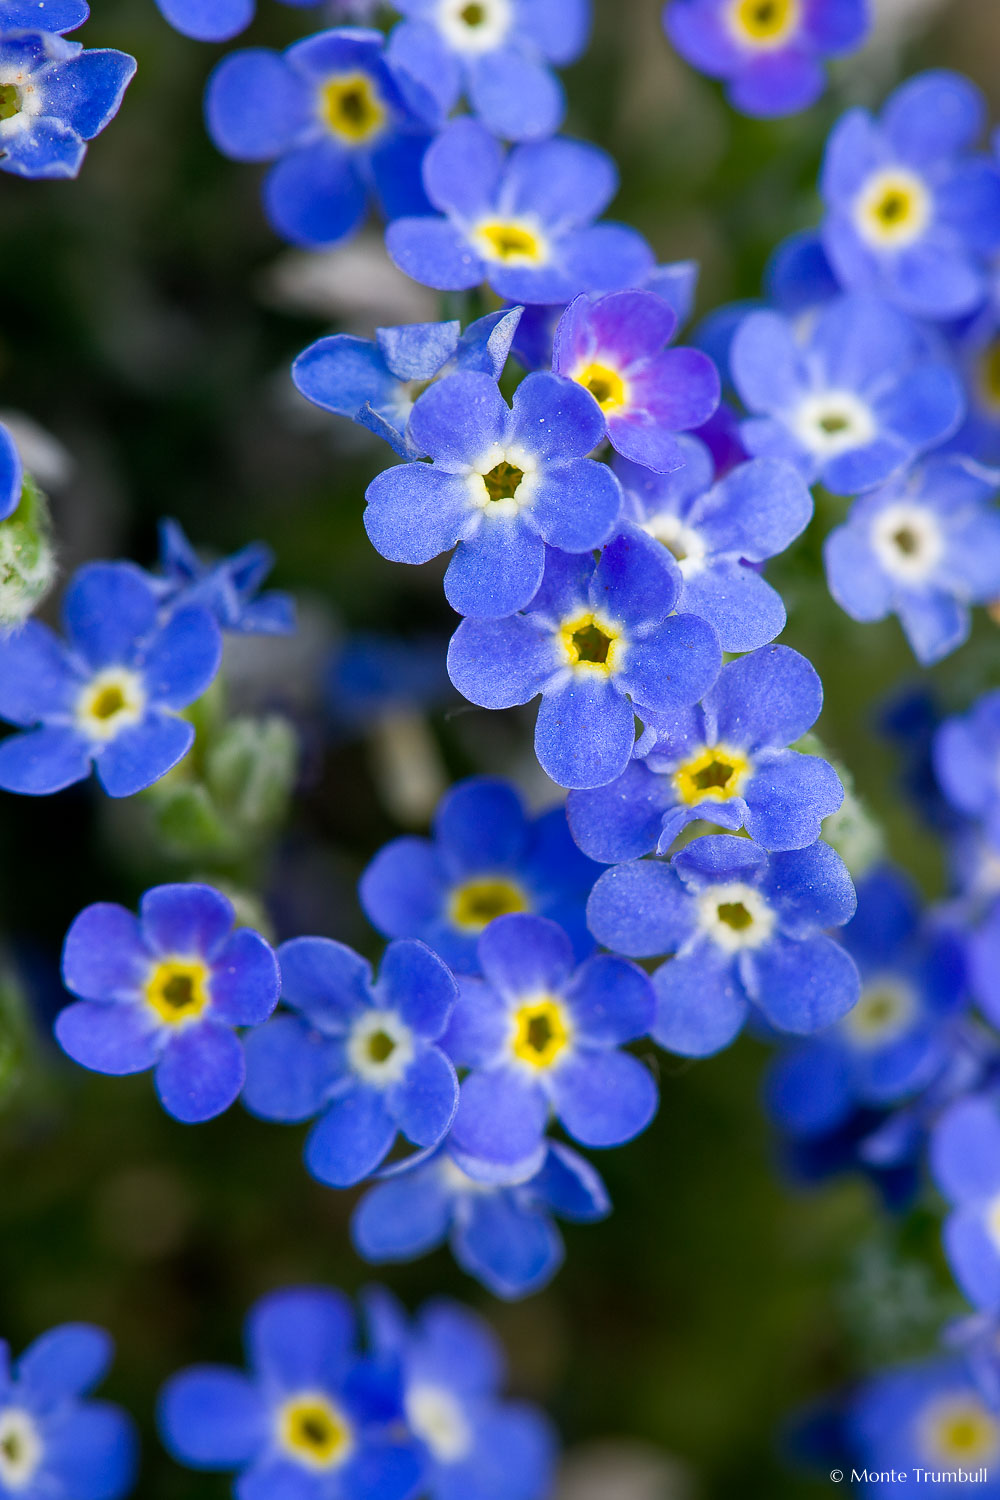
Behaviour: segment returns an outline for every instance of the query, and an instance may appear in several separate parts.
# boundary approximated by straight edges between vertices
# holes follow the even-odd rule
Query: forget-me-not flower
[[[31,178],[71,178],[77,176],[90,140],[100,133],[118,112],[125,90],[137,70],[134,57],[113,49],[84,49],[80,42],[69,41],[54,32],[19,30],[0,33],[0,170]],[[57,20],[67,20],[67,14],[57,8]],[[0,25],[5,21],[0,9]]]
[[[214,563],[203,562],[176,521],[168,519],[160,522],[159,533],[160,546],[159,573],[150,575],[161,606],[170,610],[199,605],[209,610],[224,631],[243,634],[287,634],[295,629],[294,603],[290,595],[276,591],[258,592],[275,563],[271,549],[262,543],[250,543],[232,556]]]

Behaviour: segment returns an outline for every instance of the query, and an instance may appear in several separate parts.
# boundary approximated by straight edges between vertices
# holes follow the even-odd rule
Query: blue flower
[[[486,281],[499,296],[513,303],[567,303],[582,291],[610,291],[640,284],[654,265],[653,253],[638,232],[622,224],[593,223],[614,195],[618,178],[612,159],[595,146],[562,138],[516,146],[505,159],[497,141],[476,120],[458,119],[447,125],[427,152],[423,165],[424,188],[439,216],[400,217],[386,229],[386,246],[394,262],[413,279],[441,290],[466,290]]]
[[[962,1291],[976,1307],[993,1312],[1000,1310],[1000,1117],[994,1097],[980,1094],[958,1099],[941,1116],[932,1130],[930,1146],[930,1167],[938,1188],[954,1207],[944,1225],[944,1247],[951,1269]]]
[[[542,694],[535,732],[535,749],[541,766],[554,781],[566,787],[594,787],[612,781],[626,769],[635,744],[635,719],[647,709],[669,711],[694,703],[713,685],[721,665],[721,649],[713,627],[691,614],[675,614],[681,589],[679,569],[667,550],[640,532],[630,532],[609,543],[598,562],[549,550],[542,586],[527,612],[501,620],[464,620],[452,638],[447,660],[452,681],[468,700],[490,709],[510,708]]]
[[[872,623],[896,612],[917,660],[926,666],[947,656],[967,639],[970,628],[970,606],[1000,596],[1000,516],[990,504],[997,488],[993,476],[960,458],[931,458],[920,469],[898,477],[856,501],[845,524],[831,532],[823,546],[827,580],[833,598],[855,620]]]
[[[356,1207],[351,1226],[354,1247],[365,1259],[376,1263],[410,1261],[448,1242],[457,1264],[499,1297],[516,1300],[542,1288],[554,1277],[564,1259],[564,1245],[552,1215],[574,1222],[593,1222],[606,1216],[611,1206],[601,1178],[586,1160],[559,1141],[544,1141],[540,1161],[534,1156],[511,1181],[497,1181],[496,1164],[474,1161],[448,1142],[429,1157],[387,1169],[383,1180],[371,1187]]]
[[[112,1359],[112,1342],[104,1330],[88,1324],[64,1324],[41,1335],[13,1365],[7,1344],[0,1340],[0,1493],[22,1500],[118,1500],[133,1488],[137,1466],[138,1444],[131,1419],[117,1407],[106,1402],[82,1400],[105,1375]]]
[[[668,37],[687,61],[702,72],[725,81],[729,100],[735,109],[750,116],[769,117],[788,115],[808,108],[824,92],[824,60],[853,51],[861,45],[871,24],[868,0],[815,0],[803,5],[797,0],[669,0],[664,12],[664,24]]]
[[[769,851],[802,848],[818,839],[822,820],[838,809],[844,797],[839,778],[826,760],[785,748],[809,730],[822,707],[822,685],[810,662],[786,646],[772,645],[727,664],[699,705],[669,714],[648,714],[645,728],[655,738],[647,754],[632,761],[620,779],[602,788],[570,792],[567,811],[573,836],[586,854],[609,863],[629,860],[654,852],[664,855],[687,824],[701,819],[732,830],[743,828]]]
[[[1000,1455],[1000,1419],[989,1408],[962,1360],[938,1359],[881,1373],[863,1384],[854,1397],[848,1413],[847,1432],[854,1449],[856,1466],[874,1473],[929,1471],[932,1482],[938,1473],[956,1474],[959,1469],[974,1477],[980,1468],[992,1469]],[[935,1486],[942,1495],[960,1496],[967,1487],[964,1482],[944,1480]],[[1000,1483],[989,1480],[978,1488],[980,1495],[1000,1496]],[[875,1494],[877,1482],[868,1491]]]
[[[502,1347],[487,1323],[457,1303],[438,1298],[424,1304],[411,1325],[399,1303],[381,1288],[374,1288],[366,1298],[375,1355],[399,1364],[406,1421],[425,1459],[421,1491],[427,1500],[543,1500],[552,1493],[557,1440],[548,1420],[533,1406],[501,1400],[500,1389],[505,1372]]]
[[[952,353],[962,377],[968,407],[965,421],[948,445],[948,451],[966,455],[983,463],[994,464],[1000,462],[1000,308],[991,300],[972,318],[949,330]]]
[[[397,7],[405,19],[390,33],[389,54],[395,64],[418,79],[436,99],[443,114],[448,114],[465,93],[472,110],[494,135],[514,141],[549,137],[559,128],[565,113],[565,95],[549,64],[564,66],[576,60],[585,48],[591,22],[591,0],[459,0],[401,0]]]
[[[957,429],[964,414],[964,398],[958,374],[944,360],[928,357],[926,333],[902,313],[875,296],[850,295],[827,304],[819,312],[804,339],[797,336],[795,322],[772,311],[750,313],[737,329],[730,352],[734,385],[753,416],[741,425],[741,440],[749,453],[783,458],[795,463],[808,483],[818,480],[835,493],[851,494],[870,489],[910,466],[921,453],[939,445]]]
[[[725,834],[696,838],[669,861],[641,860],[614,866],[599,877],[588,904],[588,922],[599,943],[634,957],[674,953],[654,974],[658,1011],[650,1033],[663,1047],[686,1056],[707,1056],[727,1046],[741,1030],[754,1005],[777,1030],[805,1034],[826,1028],[850,1010],[860,995],[860,979],[853,959],[823,930],[849,921],[857,903],[850,875],[834,850],[820,841],[804,849],[768,854],[749,839]]]
[[[369,920],[385,937],[422,939],[457,973],[478,973],[477,944],[481,932],[496,917],[518,911],[552,918],[568,930],[579,958],[594,948],[584,923],[583,906],[598,870],[571,840],[562,807],[529,819],[517,791],[507,782],[491,777],[474,777],[457,784],[442,798],[435,815],[432,840],[408,836],[391,841],[378,852],[361,877],[358,893]]]
[[[263,543],[249,544],[231,557],[213,564],[202,563],[178,522],[168,519],[160,522],[160,574],[151,576],[161,606],[171,611],[201,605],[213,615],[222,630],[245,634],[287,634],[295,629],[294,603],[290,595],[274,591],[258,596],[259,587],[272,569],[274,560],[271,550]]]
[[[782,313],[793,316],[812,312],[840,296],[842,290],[823,247],[821,236],[814,230],[805,230],[792,235],[778,245],[769,260],[764,277],[768,298]]]
[[[256,0],[156,0],[157,6],[163,16],[174,29],[191,38],[202,41],[227,41],[239,34],[250,24],[256,10]],[[319,0],[281,0],[286,4],[298,7],[308,7],[317,4]]]
[[[956,1018],[962,1014],[964,994],[962,957],[954,934],[921,920],[919,903],[910,883],[890,867],[873,872],[858,887],[858,913],[844,929],[843,941],[860,968],[862,991],[855,1008],[821,1036],[782,1054],[771,1072],[768,1091],[771,1110],[782,1126],[799,1136],[813,1136],[842,1127],[856,1107],[880,1108],[925,1088],[947,1065],[952,1055]]]
[[[978,926],[967,938],[967,950],[970,986],[977,1005],[995,1029],[1000,1029],[1000,902],[995,900]]]
[[[847,288],[875,291],[914,316],[947,319],[972,311],[988,294],[988,261],[1000,242],[1000,180],[992,163],[970,151],[985,122],[986,104],[979,90],[961,75],[939,69],[909,79],[890,96],[877,123],[863,108],[849,111],[834,128],[827,145],[821,184],[828,211],[822,230],[824,246],[837,277]]]
[[[649,1069],[619,1047],[646,1034],[653,1016],[653,993],[647,976],[635,965],[609,954],[592,957],[576,970],[569,937],[553,922],[522,913],[498,917],[479,937],[479,960],[484,979],[464,978],[444,1044],[458,1066],[472,1070],[463,1082],[451,1139],[458,1153],[514,1169],[539,1149],[551,1114],[579,1143],[597,1148],[619,1145],[646,1129],[657,1108],[657,1089]]]
[[[967,715],[948,719],[936,731],[933,747],[933,761],[938,782],[948,801],[966,816],[980,820],[993,846],[1000,850],[1000,779],[997,774],[997,766],[1000,761],[1000,688],[980,695]]]
[[[684,459],[673,434],[706,423],[719,404],[720,386],[718,373],[709,357],[697,349],[663,349],[676,330],[677,319],[667,302],[653,291],[619,291],[603,297],[580,296],[570,304],[556,328],[553,349],[553,370],[585,387],[600,409],[611,445],[625,457],[662,473],[681,467]]]
[[[205,107],[208,130],[220,152],[241,161],[275,161],[263,188],[265,210],[275,231],[292,242],[310,249],[335,244],[359,228],[371,194],[386,217],[425,211],[426,200],[420,185],[420,162],[428,140],[426,119],[384,59],[382,34],[369,30],[339,27],[296,42],[283,54],[260,48],[232,52],[218,64],[207,84]]]
[[[156,1092],[166,1112],[186,1123],[201,1122],[226,1110],[239,1094],[245,1078],[244,1050],[234,1028],[260,1025],[272,1012],[278,1000],[279,974],[273,950],[257,931],[235,926],[233,903],[212,887],[192,883],[156,886],[143,895],[138,917],[117,904],[99,903],[88,907],[73,921],[64,945],[62,970],[65,986],[81,999],[58,1014],[54,1034],[65,1052],[83,1066],[102,1073],[122,1075],[153,1069]]]
[[[19,30],[43,31],[52,34],[62,34],[78,28],[89,16],[89,6],[85,0],[0,0],[0,32]]]
[[[547,543],[566,552],[589,553],[612,535],[621,509],[621,488],[608,467],[586,456],[602,437],[603,417],[588,394],[570,381],[540,371],[527,376],[515,393],[511,410],[488,374],[469,372],[448,376],[419,398],[407,428],[414,447],[430,455],[433,462],[398,465],[381,472],[367,489],[366,530],[377,551],[394,562],[422,563],[458,545],[445,576],[445,596],[460,614],[490,617],[509,615],[529,604],[541,584]]]
[[[757,459],[738,465],[716,483],[713,454],[699,438],[684,436],[677,440],[685,465],[673,473],[659,476],[627,460],[616,459],[614,467],[625,492],[624,514],[655,539],[678,561],[682,585],[678,608],[701,617],[713,626],[725,651],[750,651],[771,641],[784,627],[786,616],[782,598],[761,575],[758,565],[785,550],[810,522],[814,503],[805,483],[791,465],[779,459]]]
[[[176,1460],[193,1468],[238,1471],[235,1493],[244,1498],[312,1500],[409,1500],[418,1487],[421,1465],[411,1441],[405,1435],[398,1385],[357,1352],[355,1319],[347,1297],[334,1289],[301,1287],[281,1290],[261,1299],[251,1311],[244,1331],[249,1373],[219,1365],[196,1366],[173,1375],[160,1394],[158,1420],[163,1441]]]
[[[305,1161],[310,1173],[329,1185],[343,1187],[359,1182],[381,1165],[400,1133],[418,1147],[436,1146],[449,1128],[457,1106],[458,1086],[453,1066],[438,1043],[448,1023],[457,991],[449,970],[422,942],[402,941],[389,944],[374,982],[370,965],[342,943],[320,938],[297,938],[279,947],[283,1001],[295,1014],[282,1014],[248,1038],[245,1102],[251,1112],[265,1119],[293,1122],[320,1116],[306,1140]]]
[[[125,91],[136,70],[135,58],[113,49],[84,49],[80,43],[65,40],[50,31],[16,31],[0,36],[0,169],[13,174],[35,178],[75,178],[86,153],[86,144],[102,131],[117,113]],[[74,24],[75,7],[59,5],[55,12],[57,21]],[[4,12],[0,8],[0,24],[7,24]]]
[[[375,342],[344,333],[318,339],[297,357],[292,367],[293,380],[303,395],[320,407],[349,418],[380,435],[405,459],[425,456],[410,442],[407,426],[416,398],[431,381],[457,371],[477,371],[500,380],[522,309],[512,309],[487,315],[469,324],[463,334],[459,321],[377,328]]]
[[[12,515],[19,505],[23,483],[23,470],[19,452],[7,428],[0,423],[0,523]]]
[[[0,641],[0,717],[26,731],[0,742],[0,788],[31,795],[52,793],[86,778],[93,767],[105,791],[113,797],[130,796],[157,781],[187,753],[194,739],[194,728],[177,713],[200,697],[216,675],[221,657],[221,638],[214,619],[205,608],[183,608],[161,622],[155,592],[145,573],[129,563],[92,563],[77,571],[62,601],[67,643],[63,644],[47,626],[30,619],[19,632]]]

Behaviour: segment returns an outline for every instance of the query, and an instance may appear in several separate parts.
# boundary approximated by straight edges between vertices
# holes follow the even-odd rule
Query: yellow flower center
[[[463,931],[478,934],[491,922],[502,915],[530,910],[530,904],[526,893],[518,883],[505,877],[483,877],[469,880],[456,887],[451,894],[448,906],[448,915],[453,925]]]
[[[738,751],[722,746],[706,747],[695,756],[681,764],[673,773],[674,788],[679,798],[685,805],[692,806],[706,800],[724,801],[739,795],[750,767],[748,759]]]
[[[627,391],[625,382],[619,373],[611,367],[593,361],[576,372],[574,379],[590,392],[603,411],[607,412],[621,407],[627,404]]]
[[[487,18],[487,12],[485,6],[479,3],[469,3],[464,6],[460,12],[460,19],[468,27],[475,28],[483,25]]]
[[[289,1455],[308,1467],[315,1469],[331,1469],[344,1463],[354,1446],[353,1432],[347,1416],[323,1393],[308,1393],[289,1399],[280,1410],[278,1423],[279,1441]]]
[[[153,967],[146,981],[145,994],[147,1002],[163,1021],[170,1025],[180,1025],[197,1017],[210,1002],[209,970],[203,961],[197,958],[171,958],[162,960]]]
[[[734,0],[729,13],[730,26],[739,41],[759,47],[774,47],[786,41],[796,28],[800,17],[800,0]]]
[[[504,459],[481,477],[489,498],[493,502],[513,498],[524,476],[523,470]]]
[[[994,1459],[1000,1451],[1000,1425],[978,1397],[971,1393],[960,1393],[953,1396],[945,1396],[934,1402],[921,1423],[928,1456],[939,1462],[955,1462],[978,1466]]]
[[[522,1005],[515,1014],[512,1049],[516,1057],[533,1067],[540,1069],[551,1067],[570,1040],[570,1026],[562,1006],[554,998],[546,997]]]
[[[386,122],[387,111],[371,77],[366,72],[358,72],[336,75],[328,79],[321,88],[321,113],[324,121],[334,135],[344,142],[356,145],[370,141],[380,133]]]
[[[76,703],[76,719],[80,730],[91,740],[111,740],[122,730],[141,721],[147,696],[141,679],[135,672],[125,668],[107,668],[95,675],[82,690]]]
[[[537,265],[543,263],[547,255],[547,248],[544,240],[539,234],[526,226],[513,221],[488,221],[479,225],[475,232],[481,252],[486,258],[509,265]]]
[[[996,338],[989,343],[979,356],[977,372],[977,385],[982,404],[995,416],[1000,413],[1000,338]]]
[[[931,210],[931,200],[925,184],[917,175],[906,169],[900,168],[879,172],[869,179],[856,200],[856,219],[859,231],[868,242],[880,248],[901,248],[917,239],[927,225]]]
[[[621,632],[609,622],[589,613],[564,622],[560,628],[559,639],[568,664],[579,670],[609,674],[619,669],[625,645]]]

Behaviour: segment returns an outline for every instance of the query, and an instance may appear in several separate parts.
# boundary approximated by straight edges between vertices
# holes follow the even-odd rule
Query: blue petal
[[[822,708],[823,692],[820,678],[809,661],[799,653],[783,645],[769,645],[727,665],[704,700],[705,712],[713,716],[719,737],[725,742],[754,750],[769,746],[783,747],[802,737],[813,725]]]
[[[451,1135],[457,1148],[474,1156],[499,1164],[517,1164],[531,1155],[543,1135],[549,1112],[548,1103],[539,1085],[512,1068],[497,1068],[469,1075],[461,1085],[459,1106]]]
[[[456,1260],[470,1274],[478,1278],[498,1297],[519,1298],[539,1289],[553,1278],[563,1259],[563,1243],[549,1216],[537,1208],[519,1204],[510,1192],[488,1195],[477,1195],[468,1202],[466,1215],[453,1231],[453,1249]]]
[[[803,940],[773,939],[765,948],[742,955],[747,989],[772,1024],[780,1030],[806,1034],[824,1029],[847,1013],[857,1001],[860,993],[860,978],[853,960],[843,948],[823,933]]]
[[[295,150],[280,159],[270,171],[264,185],[264,204],[270,222],[277,232],[292,243],[307,249],[325,248],[342,240],[357,230],[365,214],[366,198],[364,186],[352,162],[332,146],[323,142]]]
[[[654,996],[648,977],[639,967],[622,959],[608,955],[597,955],[583,964],[564,995],[572,1016],[574,1033],[590,1044],[603,1047],[618,1045],[645,1036],[653,1019]]]
[[[746,806],[745,827],[750,836],[768,849],[780,851],[805,847],[819,838],[823,819],[837,811],[843,800],[843,788],[834,769],[819,757],[786,751],[768,754],[757,764],[753,778],[745,791]]]
[[[493,378],[489,374],[468,370],[445,376],[424,392],[415,405],[410,420],[410,436],[419,448],[450,470],[464,472],[479,459],[489,454],[493,446],[504,441],[511,422],[511,413]]]
[[[610,1202],[607,1191],[600,1176],[588,1161],[570,1148],[557,1141],[550,1141],[544,1165],[530,1184],[531,1189],[560,1216],[576,1222],[592,1222],[605,1216],[610,1210]]]
[[[563,464],[555,464],[539,475],[532,489],[531,518],[546,543],[567,552],[588,552],[606,542],[614,530],[622,505],[621,488],[612,471],[605,465],[586,458],[582,458]]]
[[[260,934],[248,928],[239,928],[229,939],[215,958],[211,982],[212,1007],[214,1015],[228,1024],[238,1026],[258,1026],[268,1019],[278,1001],[280,980],[276,958],[270,946]]]
[[[89,7],[85,0],[4,0],[0,10],[0,23],[4,30],[42,30],[52,33],[61,34],[77,29],[89,16]]]
[[[827,844],[819,841],[805,849],[776,853],[772,856],[761,886],[762,892],[777,910],[782,930],[791,937],[806,937],[821,929],[845,924],[856,911],[856,894],[849,874],[839,855]]]
[[[359,884],[359,899],[369,921],[385,936],[413,938],[421,935],[441,911],[444,901],[441,869],[435,848],[426,840],[413,837],[394,839],[378,852],[362,874]]]
[[[454,1067],[439,1048],[431,1046],[419,1053],[401,1081],[389,1089],[386,1102],[403,1134],[415,1145],[426,1148],[436,1146],[448,1131],[458,1106],[459,1089]]]
[[[235,919],[235,909],[227,897],[210,886],[191,882],[155,886],[145,893],[139,906],[143,940],[155,951],[166,956],[190,956],[195,954],[212,958],[231,933]]]
[[[615,866],[603,873],[595,884],[587,905],[588,924],[596,939],[607,947],[632,957],[645,957],[674,951],[685,942],[693,927],[694,919],[691,901],[670,865],[659,861],[636,861]]]
[[[185,608],[172,615],[160,631],[150,641],[140,659],[148,692],[153,700],[173,709],[185,708],[205,691],[217,673],[222,658],[222,639],[217,623],[207,610],[200,608]]]
[[[509,1038],[510,1020],[508,1003],[487,982],[470,977],[463,977],[459,986],[459,997],[443,1040],[444,1049],[457,1066],[473,1068],[491,1065],[499,1060]]]
[[[396,327],[384,327],[376,329],[377,352],[383,365],[400,381],[428,380],[438,373],[447,362],[455,356],[460,346],[461,325],[456,319],[447,322],[403,325]],[[350,340],[355,343],[371,348],[365,340]],[[333,344],[333,340],[319,342]],[[343,340],[348,336],[337,336]]]
[[[300,392],[319,407],[354,419],[368,401],[377,409],[385,407],[398,392],[398,379],[389,372],[383,352],[368,340],[345,334],[339,334],[318,340],[301,353],[293,363],[291,376]]]
[[[246,1069],[243,1103],[252,1114],[264,1119],[292,1123],[310,1119],[321,1110],[331,1087],[338,1079],[339,1069],[331,1046],[298,1017],[282,1014],[248,1034],[244,1042]]]
[[[34,620],[28,620],[21,629],[0,638],[0,717],[21,727],[29,727],[50,717],[68,712],[83,683],[70,667],[65,649],[55,634],[44,625]]]
[[[77,916],[67,934],[62,957],[62,977],[67,988],[83,998],[97,1000],[128,1000],[134,997],[148,971],[151,956],[143,938],[137,918],[123,907],[109,903],[97,903],[86,908]]]
[[[479,958],[485,977],[498,993],[509,1000],[540,991],[558,990],[572,972],[574,963],[572,947],[566,934],[555,923],[540,917],[517,913],[498,917],[486,927],[479,940]]]
[[[113,1355],[113,1342],[105,1329],[83,1323],[61,1325],[46,1332],[32,1343],[17,1362],[17,1380],[30,1388],[36,1400],[47,1405],[53,1405],[66,1398],[83,1395],[102,1380],[110,1367]]]
[[[107,794],[115,798],[131,796],[151,785],[162,777],[186,755],[194,740],[195,732],[192,724],[172,715],[152,713],[139,724],[122,730],[100,750],[96,764],[97,776]]]
[[[428,217],[397,218],[385,228],[385,243],[388,254],[397,267],[417,281],[440,290],[458,290],[471,289],[483,281],[486,269],[483,260],[473,251],[465,234],[445,218]]]
[[[437,208],[465,222],[474,221],[493,207],[503,166],[503,151],[488,130],[476,120],[462,117],[447,124],[427,153],[424,163],[424,180],[428,196]]]
[[[199,1123],[223,1112],[237,1099],[245,1079],[245,1063],[242,1045],[232,1031],[209,1021],[188,1026],[170,1038],[155,1071],[155,1087],[161,1102],[168,1113],[184,1123]]]
[[[757,458],[737,466],[693,508],[691,519],[716,551],[733,553],[749,561],[762,561],[785,550],[810,522],[813,512],[813,501],[809,490],[796,470],[784,460],[775,458]]]
[[[511,784],[498,778],[481,776],[468,778],[451,788],[440,801],[434,819],[434,831],[452,878],[513,865],[524,852],[528,837],[528,825],[520,795]]]
[[[17,508],[20,502],[23,480],[23,471],[19,453],[7,429],[0,423],[0,522],[10,516]]]
[[[30,178],[57,179],[73,178],[77,175],[86,152],[85,144],[77,133],[68,126],[53,118],[41,117],[28,129],[4,139],[4,153],[0,161],[0,170]]]
[[[414,79],[431,95],[442,115],[449,114],[458,100],[461,87],[460,71],[454,54],[445,46],[438,28],[421,20],[416,19],[400,21],[390,33],[385,56],[396,72]]]
[[[758,311],[749,314],[737,328],[730,350],[730,367],[734,384],[745,405],[753,412],[778,413],[796,407],[807,386],[801,353],[795,341],[789,321],[776,312]]]
[[[280,1389],[291,1391],[310,1387],[339,1388],[354,1356],[355,1318],[348,1298],[340,1291],[325,1287],[295,1287],[277,1291],[260,1299],[251,1310],[244,1334],[250,1366]]]
[[[375,1003],[397,1011],[405,1023],[417,1034],[429,1040],[437,1040],[444,1030],[457,997],[457,986],[447,966],[421,941],[399,940],[390,944],[383,957],[374,991]]]
[[[553,1071],[551,1086],[555,1110],[569,1134],[586,1146],[612,1147],[631,1139],[647,1127],[656,1112],[658,1101],[656,1084],[650,1071],[637,1059],[624,1052],[581,1048]]]
[[[251,1462],[268,1441],[271,1415],[257,1389],[241,1371],[215,1366],[197,1366],[179,1372],[168,1381],[159,1398],[157,1416],[160,1433],[166,1447],[178,1461],[200,1468],[233,1469]]]
[[[322,1182],[335,1187],[353,1186],[372,1173],[383,1161],[395,1140],[397,1128],[387,1109],[382,1095],[369,1087],[357,1086],[330,1103],[310,1132],[305,1146],[305,1162],[309,1171]]]
[[[84,140],[90,140],[106,127],[119,110],[125,90],[136,72],[136,60],[127,54],[108,48],[92,48],[46,70],[44,82],[46,113],[58,117]]]
[[[704,1057],[722,1050],[738,1035],[744,1024],[749,1009],[746,997],[736,978],[731,960],[710,951],[707,944],[699,944],[691,953],[668,960],[653,975],[653,984],[657,999],[657,1010],[651,1034],[660,1045],[683,1056]]]
[[[686,578],[680,603],[683,610],[706,621],[715,631],[723,650],[729,652],[753,651],[771,641],[785,628],[786,616],[783,600],[776,590],[753,569],[738,562],[727,560],[709,565]]]
[[[892,144],[906,162],[916,164],[933,162],[969,147],[983,130],[986,120],[986,103],[981,91],[961,74],[944,69],[926,71],[907,80],[892,93],[882,113],[882,124]]]
[[[539,709],[535,732],[535,751],[542,768],[557,784],[570,788],[583,788],[603,785],[621,775],[629,762],[635,741],[634,715],[631,706],[604,675],[576,673],[563,683],[546,692]]]
[[[98,563],[87,564],[76,572],[66,591],[62,609],[66,632],[73,646],[94,669],[128,664],[134,661],[138,644],[153,632],[157,619],[156,595],[146,575],[131,563]]]
[[[514,616],[507,619],[493,620],[467,619],[462,622],[451,639],[447,657],[449,675],[456,688],[470,701],[488,708],[506,708],[525,703],[538,694],[556,667],[554,647],[548,631],[541,631],[525,618]],[[0,770],[4,748],[0,745]]]
[[[465,477],[422,463],[393,466],[377,475],[366,491],[365,529],[376,550],[389,560],[413,564],[424,563],[453,547],[476,516]],[[423,449],[425,445],[417,441],[417,447]],[[411,441],[415,441],[411,424]]]
[[[559,81],[545,65],[520,48],[513,46],[501,46],[471,60],[468,84],[469,100],[474,110],[494,134],[505,139],[517,141],[534,140],[551,136],[560,127],[565,111],[565,97]]]
[[[932,1133],[930,1144],[930,1164],[934,1179],[942,1193],[955,1203],[989,1201],[1000,1191],[1000,1118],[993,1103],[985,1097],[967,1097],[950,1105],[941,1116]]]
[[[236,36],[250,24],[255,8],[255,0],[156,0],[156,4],[166,20],[179,32],[200,41],[226,41]]]
[[[443,1243],[451,1221],[450,1199],[437,1168],[431,1167],[379,1183],[370,1189],[356,1207],[351,1223],[352,1241],[362,1258],[375,1262],[407,1260],[423,1255]]]
[[[455,612],[474,618],[505,618],[530,605],[542,581],[545,559],[545,547],[541,538],[530,529],[520,515],[509,517],[486,512],[474,534],[459,544],[445,575],[445,595]]]
[[[631,761],[622,776],[604,787],[571,791],[567,803],[567,814],[574,839],[582,850],[593,859],[608,863],[616,863],[636,859],[656,849],[665,811],[673,803],[668,778],[657,775],[641,762]]]
[[[843,1048],[820,1041],[787,1049],[778,1056],[767,1080],[767,1098],[770,1111],[784,1129],[799,1137],[807,1138],[824,1135],[840,1126],[849,1114],[853,1104],[850,1070]]]
[[[66,1054],[83,1066],[98,1072],[119,1076],[144,1071],[155,1064],[163,1048],[162,1030],[153,1014],[143,1005],[81,1001],[67,1007],[58,1014],[54,1028],[56,1039]]]
[[[138,1439],[131,1418],[117,1407],[104,1402],[89,1402],[64,1412],[59,1420],[46,1428],[44,1435],[44,1481],[55,1492],[74,1496],[74,1500],[119,1500],[131,1491],[135,1481],[139,1455]]]
[[[345,1031],[360,1012],[371,1005],[371,966],[346,945],[329,939],[303,937],[284,942],[278,949],[283,999],[321,1029],[334,1034]]]
[[[621,688],[630,695],[640,715],[643,708],[672,712],[695,703],[716,682],[722,663],[722,649],[716,632],[708,622],[688,613],[671,616],[636,640],[630,642],[620,677]]]
[[[952,1214],[944,1223],[943,1238],[946,1255],[960,1289],[975,1306],[995,1313],[1000,1310],[1000,1254],[980,1209],[963,1208]]]
[[[580,141],[559,138],[546,141],[516,146],[509,155],[504,176],[504,199],[513,215],[537,215],[541,223],[564,229],[585,225],[601,214],[617,191],[618,173],[612,158],[601,149]]]

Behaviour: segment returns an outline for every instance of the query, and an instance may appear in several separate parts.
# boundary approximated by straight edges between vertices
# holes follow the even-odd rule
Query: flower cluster
[[[389,1293],[373,1288],[365,1299],[366,1348],[359,1347],[357,1321],[346,1295],[329,1287],[294,1287],[272,1293],[253,1306],[244,1329],[248,1370],[204,1365],[181,1371],[168,1382],[160,1398],[159,1423],[165,1445],[178,1461],[193,1468],[236,1472],[235,1495],[296,1495],[305,1500],[412,1500],[417,1494],[438,1500],[460,1495],[473,1500],[543,1500],[550,1490],[555,1452],[555,1437],[543,1416],[529,1405],[502,1399],[503,1357],[494,1335],[482,1320],[455,1303],[439,1299],[426,1304],[412,1321]]]

